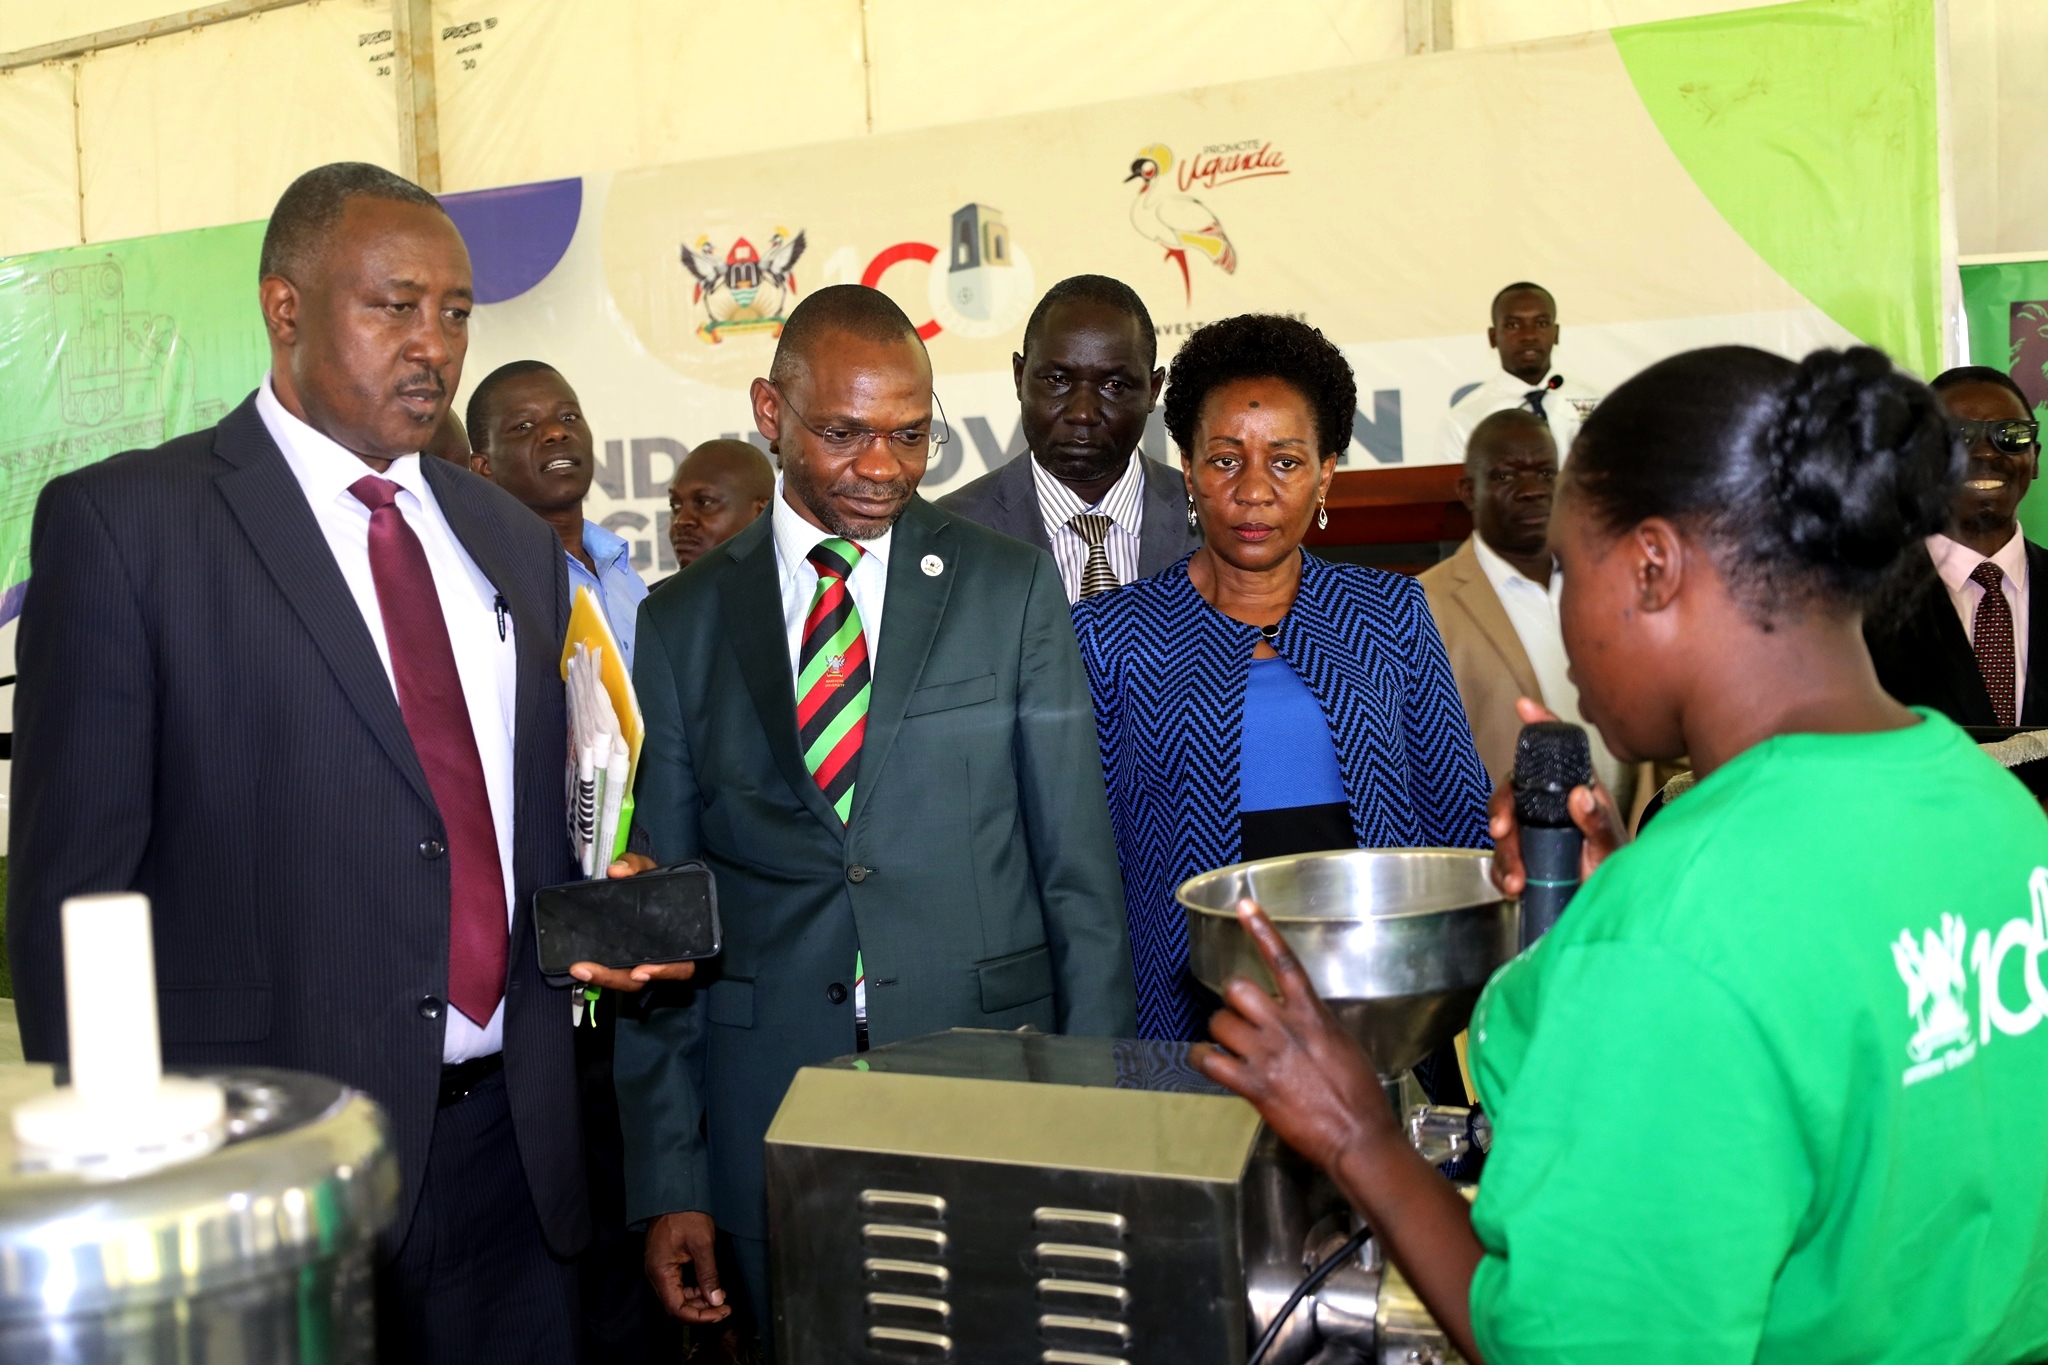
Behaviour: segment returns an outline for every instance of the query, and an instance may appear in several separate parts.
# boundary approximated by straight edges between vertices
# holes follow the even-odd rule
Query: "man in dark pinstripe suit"
[[[380,1277],[380,1360],[561,1362],[576,1358],[573,1256],[589,1238],[572,1064],[569,996],[539,976],[528,909],[533,889],[573,877],[563,806],[564,699],[556,664],[568,617],[564,560],[553,531],[504,492],[451,463],[419,457],[458,385],[471,300],[470,263],[458,232],[430,195],[372,166],[343,164],[308,172],[281,198],[266,235],[259,281],[272,367],[260,390],[216,426],[52,480],[36,508],[30,584],[20,625],[10,935],[24,1048],[30,1058],[61,1061],[65,1047],[59,904],[74,894],[132,888],[152,897],[164,1060],[182,1067],[274,1065],[327,1074],[368,1091],[391,1117],[404,1185]]]

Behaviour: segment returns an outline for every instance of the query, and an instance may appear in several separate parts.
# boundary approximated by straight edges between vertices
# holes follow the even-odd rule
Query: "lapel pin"
[[[945,563],[938,555],[925,555],[920,562],[921,571],[928,577],[937,577],[944,571]]]

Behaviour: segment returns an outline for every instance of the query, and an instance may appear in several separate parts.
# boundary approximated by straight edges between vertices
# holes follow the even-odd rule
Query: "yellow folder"
[[[596,598],[588,587],[577,587],[560,664],[562,677],[567,680],[569,663],[579,642],[593,652],[601,650],[599,675],[619,721],[629,752],[630,762],[625,801],[620,820],[619,847],[623,847],[625,832],[631,827],[632,795],[644,738],[644,719],[617,641]]]

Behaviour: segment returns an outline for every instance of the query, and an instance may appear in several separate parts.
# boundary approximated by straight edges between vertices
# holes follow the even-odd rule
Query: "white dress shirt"
[[[1069,487],[1046,471],[1033,455],[1028,454],[1045,528],[1070,606],[1079,600],[1089,550],[1086,542],[1069,523],[1076,514],[1097,513],[1110,517],[1111,524],[1104,542],[1108,560],[1120,586],[1137,578],[1145,482],[1141,451],[1133,451],[1125,471],[1097,503],[1087,507]]]
[[[1447,463],[1462,463],[1472,432],[1485,417],[1502,410],[1527,407],[1527,394],[1543,385],[1533,385],[1501,369],[1449,408],[1442,425],[1440,459]],[[1558,388],[1544,392],[1544,413],[1557,447],[1559,464],[1564,463],[1583,420],[1604,395],[1567,377]]]
[[[816,592],[819,575],[806,556],[818,544],[833,535],[807,521],[785,500],[782,476],[777,476],[772,504],[772,527],[793,683],[800,677],[799,660],[805,621]],[[861,620],[870,662],[871,678],[876,665],[886,591],[888,557],[894,526],[874,540],[856,541],[865,551],[849,576],[848,587]]]
[[[2028,664],[2030,587],[2024,537],[2017,523],[2009,541],[1988,559],[2002,569],[2002,588],[2010,607],[2014,628],[2015,718],[2021,714],[2024,701]],[[1976,610],[1986,590],[1969,577],[1987,557],[1944,535],[1936,534],[1927,538],[1927,549],[1973,648]]]
[[[397,507],[423,546],[447,627],[481,762],[497,840],[507,908],[508,934],[515,898],[513,860],[514,748],[517,684],[516,639],[508,616],[501,639],[495,586],[483,575],[450,529],[421,469],[418,454],[397,459],[379,476],[399,486]],[[278,400],[267,375],[256,397],[257,410],[302,489],[360,613],[388,679],[393,679],[390,652],[367,551],[371,510],[347,490],[355,481],[376,472],[351,452],[290,414]],[[445,1009],[444,1062],[462,1061],[503,1050],[504,1001],[482,1028],[449,1004]]]
[[[1633,797],[1632,783],[1623,785],[1632,775],[1605,746],[1597,729],[1586,725],[1578,706],[1577,690],[1569,675],[1569,661],[1562,642],[1558,604],[1562,583],[1562,572],[1553,567],[1547,588],[1528,578],[1475,535],[1473,543],[1476,558],[1507,614],[1535,673],[1544,705],[1561,719],[1586,728],[1595,773],[1625,814]]]

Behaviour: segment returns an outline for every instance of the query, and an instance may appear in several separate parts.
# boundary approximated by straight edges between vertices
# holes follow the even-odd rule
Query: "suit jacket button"
[[[856,884],[864,882],[872,870],[862,865],[855,865],[848,869],[847,876],[848,880]]]
[[[834,982],[828,986],[826,994],[830,1004],[839,1005],[844,1003],[849,995],[846,986],[841,983]]]
[[[444,1006],[442,1000],[429,994],[419,1001],[417,1008],[419,1014],[423,1019],[434,1020],[441,1018]]]
[[[439,859],[445,853],[445,846],[440,840],[431,838],[420,842],[418,849],[419,856],[427,860]]]

